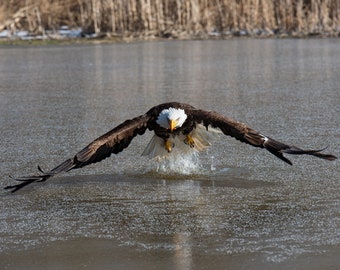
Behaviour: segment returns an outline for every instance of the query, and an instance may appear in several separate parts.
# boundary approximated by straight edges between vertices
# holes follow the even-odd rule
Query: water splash
[[[155,170],[159,173],[174,174],[184,174],[182,175],[196,174],[200,172],[202,168],[199,158],[198,152],[194,151],[189,151],[184,154],[181,152],[172,151],[174,152],[166,157],[159,157],[154,159],[154,166],[156,166]]]

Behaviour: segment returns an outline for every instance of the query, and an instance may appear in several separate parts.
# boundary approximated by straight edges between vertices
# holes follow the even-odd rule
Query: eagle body
[[[243,123],[236,121],[216,112],[198,109],[188,104],[175,102],[171,102],[158,105],[150,109],[144,114],[128,120],[96,139],[72,157],[66,160],[51,170],[46,172],[38,166],[39,174],[15,178],[14,179],[21,182],[19,184],[5,187],[5,189],[10,189],[14,192],[33,182],[42,182],[60,173],[83,167],[93,163],[99,162],[113,154],[117,154],[125,149],[137,135],[142,135],[148,130],[154,132],[154,136],[146,147],[142,155],[152,157],[165,157],[171,154],[174,147],[179,148],[181,152],[192,150],[201,151],[210,146],[212,141],[218,133],[222,133],[252,146],[266,149],[271,153],[285,162],[292,165],[291,161],[286,158],[283,154],[305,155],[310,155],[327,160],[333,160],[337,158],[334,155],[319,153],[325,149],[317,150],[305,150],[289,144],[282,143],[260,133]]]

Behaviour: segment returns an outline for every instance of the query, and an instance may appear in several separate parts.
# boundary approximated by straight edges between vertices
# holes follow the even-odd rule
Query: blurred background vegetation
[[[81,29],[82,33],[93,33],[97,35],[146,38],[151,37],[202,37],[232,35],[259,36],[269,36],[273,35],[286,36],[303,36],[316,35],[339,36],[340,28],[340,0],[334,0],[200,0],[8,0],[0,2],[0,31],[6,30],[12,33],[24,30],[36,35],[46,35],[46,33],[54,33],[62,27],[75,28]]]

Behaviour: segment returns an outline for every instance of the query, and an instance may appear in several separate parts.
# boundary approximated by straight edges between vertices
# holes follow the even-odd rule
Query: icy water
[[[245,145],[231,138],[222,136],[208,151],[190,160],[161,164],[140,156],[151,137],[151,132],[134,139],[130,147],[120,154],[102,162],[61,176],[44,183],[32,185],[14,194],[4,190],[0,192],[0,269],[340,269],[339,176],[338,161],[330,162],[311,157],[291,156],[294,166],[289,166],[264,150]],[[281,141],[307,148],[329,147],[326,151],[339,156],[340,112],[340,39],[280,40],[260,40],[239,39],[222,41],[184,41],[146,42],[125,44],[47,47],[14,47],[0,48],[0,166],[2,187],[14,183],[9,177],[36,173],[38,164],[45,169],[51,168],[70,157],[94,139],[127,119],[144,113],[151,107],[160,103],[174,101],[186,102],[203,109],[214,110],[245,123],[267,135]]]

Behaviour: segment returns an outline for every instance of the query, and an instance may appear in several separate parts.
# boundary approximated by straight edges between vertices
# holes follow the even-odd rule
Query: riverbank
[[[3,37],[0,38],[0,46],[24,46],[31,45],[35,46],[56,45],[90,44],[101,44],[121,42],[126,43],[142,41],[151,41],[174,40],[221,40],[239,38],[271,39],[281,39],[292,38],[296,39],[325,38],[339,38],[340,34],[316,33],[299,33],[295,32],[291,33],[277,32],[252,34],[245,31],[236,31],[238,32],[220,33],[214,32],[202,35],[189,35],[185,33],[178,34],[171,34],[162,36],[152,34],[137,36],[139,35],[118,36],[104,33],[98,36],[93,35],[92,37],[80,36],[73,37],[57,36],[52,37],[46,36],[28,36],[24,38],[19,36]]]
[[[269,0],[258,1],[252,0],[219,0],[213,4],[209,1],[186,0],[180,1],[141,1],[137,0],[121,1],[96,0],[88,1],[83,0],[66,2],[61,0],[55,1],[40,0],[35,1],[24,1],[14,0],[9,3],[0,3],[0,40],[4,38],[6,43],[13,44],[19,39],[34,43],[37,38],[43,43],[93,42],[169,39],[227,39],[236,37],[273,38],[340,37],[340,8],[337,0],[313,0],[309,1],[295,0],[288,1],[284,0],[273,1]]]

